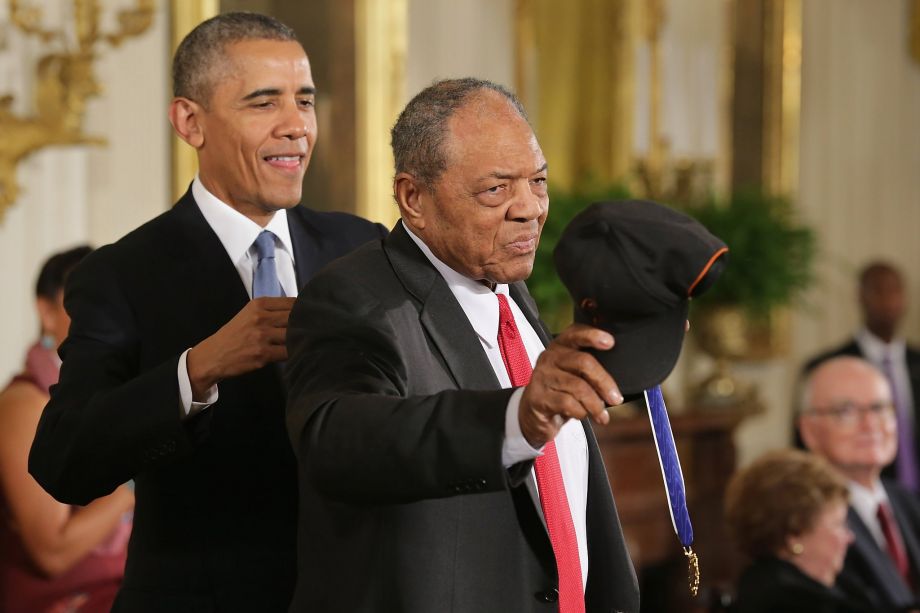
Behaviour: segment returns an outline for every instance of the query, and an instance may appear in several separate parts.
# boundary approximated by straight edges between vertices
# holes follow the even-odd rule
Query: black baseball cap
[[[624,396],[634,395],[661,383],[672,370],[679,356],[684,334],[690,299],[703,293],[716,281],[726,264],[728,247],[695,219],[668,207],[651,201],[630,200],[594,203],[578,214],[567,226],[553,252],[557,273],[573,298],[575,322],[584,323],[612,332],[616,343],[610,351],[590,351],[614,378]]]

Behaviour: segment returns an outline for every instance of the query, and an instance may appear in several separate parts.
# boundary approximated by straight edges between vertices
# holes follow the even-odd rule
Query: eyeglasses
[[[828,417],[836,421],[841,425],[850,426],[855,425],[864,415],[871,415],[881,419],[893,419],[895,415],[894,405],[890,402],[877,402],[869,404],[861,405],[849,402],[845,402],[833,407],[810,409],[807,413],[812,415],[819,416]]]

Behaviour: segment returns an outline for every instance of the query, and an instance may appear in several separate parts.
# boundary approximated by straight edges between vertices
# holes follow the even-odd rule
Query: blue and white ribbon
[[[679,459],[669,421],[666,407],[660,386],[656,385],[644,392],[653,434],[669,505],[669,511],[673,527],[688,559],[690,567],[689,571],[690,591],[696,596],[699,583],[699,572],[697,556],[692,549],[693,531],[687,507],[685,486]]]

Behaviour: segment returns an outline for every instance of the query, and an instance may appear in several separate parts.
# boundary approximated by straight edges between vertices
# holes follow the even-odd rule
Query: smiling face
[[[530,126],[501,94],[487,90],[471,94],[469,99],[449,120],[444,144],[447,162],[446,168],[431,188],[419,187],[413,205],[408,208],[400,201],[404,221],[428,246],[436,256],[453,269],[473,279],[499,283],[508,283],[525,279],[530,275],[538,242],[548,209],[546,162]],[[401,201],[399,182],[412,179],[405,172],[397,176],[397,199]]]
[[[194,103],[199,135],[193,144],[198,150],[200,179],[206,188],[221,200],[258,223],[267,222],[276,210],[296,206],[301,200],[302,182],[317,136],[317,128],[314,107],[314,87],[309,62],[298,42],[261,39],[252,39],[228,44],[224,53],[225,63],[216,69],[219,73],[207,105]]]

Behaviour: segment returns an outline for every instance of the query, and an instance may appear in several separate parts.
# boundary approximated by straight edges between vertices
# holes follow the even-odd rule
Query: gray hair
[[[824,379],[824,373],[829,370],[836,374],[838,370],[845,369],[845,374],[852,374],[854,370],[874,375],[883,381],[888,387],[889,383],[887,377],[872,363],[861,357],[850,355],[838,355],[827,359],[814,366],[807,374],[801,390],[799,410],[800,415],[814,410],[815,381],[820,378]]]
[[[226,47],[231,44],[245,40],[261,39],[299,42],[293,29],[271,17],[251,12],[228,12],[209,19],[196,26],[181,42],[176,51],[172,65],[173,95],[190,99],[207,106],[216,80],[216,68],[224,58]]]
[[[416,95],[401,113],[391,131],[391,144],[394,156],[396,173],[406,172],[412,175],[425,187],[431,189],[447,166],[447,156],[444,146],[449,119],[474,96],[485,91],[493,91],[504,97],[526,122],[527,117],[522,104],[513,93],[501,85],[485,80],[470,77],[458,79],[449,79],[437,81]]]
[[[876,277],[880,275],[890,274],[896,277],[903,283],[903,277],[899,269],[893,264],[889,262],[880,260],[876,260],[869,263],[862,268],[859,274],[859,286],[861,291],[865,291],[870,282]]]

